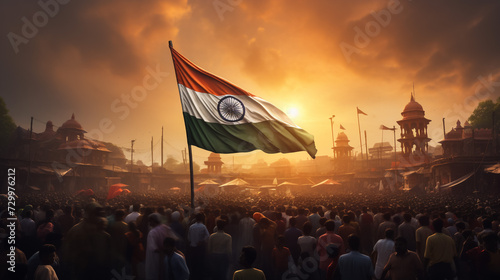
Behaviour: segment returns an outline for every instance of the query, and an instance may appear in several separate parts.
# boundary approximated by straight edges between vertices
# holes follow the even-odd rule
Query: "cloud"
[[[499,71],[500,54],[497,50],[500,46],[500,39],[497,35],[500,19],[497,15],[500,11],[500,3],[493,1],[479,3],[448,1],[440,1],[440,3],[431,3],[420,1],[407,2],[401,1],[402,11],[398,14],[393,14],[390,22],[386,27],[382,27],[378,35],[370,38],[370,43],[365,47],[361,49],[361,55],[352,54],[352,63],[345,65],[351,70],[361,75],[376,78],[390,77],[395,78],[409,78],[425,84],[438,84],[442,86],[458,86],[468,88],[476,82],[477,76]],[[370,14],[366,14],[363,18],[352,22],[341,37],[343,41],[352,42],[355,35],[353,28],[358,27],[364,31],[367,24],[376,19]]]
[[[11,32],[22,35],[23,17],[31,21],[35,13],[42,10],[36,1],[2,1],[0,11],[2,18],[0,48],[0,91],[15,119],[28,119],[27,113],[49,118],[63,109],[65,120],[75,111],[87,112],[90,106],[95,114],[109,114],[111,102],[142,82],[146,67],[160,64],[163,71],[173,71],[166,42],[173,39],[176,49],[198,65],[284,108],[292,101],[303,106],[303,112],[309,112],[308,123],[320,135],[324,132],[323,122],[333,113],[339,118],[350,119],[356,105],[374,114],[382,104],[391,108],[378,113],[380,122],[389,125],[391,119],[397,119],[409,96],[413,81],[422,105],[434,103],[425,110],[438,120],[450,99],[461,105],[468,95],[472,95],[480,77],[500,78],[500,38],[498,34],[500,2],[496,1],[386,1],[240,1],[216,0],[229,6],[222,14],[214,8],[214,1],[163,0],[141,1],[99,0],[79,1],[73,0],[59,9],[27,44],[20,44],[17,55],[7,36]],[[141,124],[141,133],[145,134],[168,121],[174,124],[175,133],[182,133],[183,125],[178,110],[165,110],[165,106],[179,103],[174,80],[173,74],[136,112],[127,122],[127,127]],[[366,34],[366,26],[377,22],[380,28],[364,47],[355,46],[356,27]],[[402,8],[400,12],[390,14],[390,22],[384,27],[372,13],[382,13],[395,6]],[[339,45],[344,42],[359,49],[348,63]],[[316,137],[320,142],[329,143],[330,135]],[[76,113],[81,119],[88,115]],[[121,136],[131,133],[123,130]],[[151,122],[148,127],[143,118]],[[310,102],[312,93],[317,96]]]
[[[2,2],[0,10],[2,21],[0,32],[3,36],[0,42],[1,80],[1,93],[7,95],[7,104],[13,108],[22,108],[29,112],[40,112],[40,108],[52,109],[70,107],[74,110],[80,105],[95,104],[105,109],[110,106],[102,103],[134,85],[144,76],[146,66],[158,63],[157,51],[160,47],[167,51],[167,41],[175,37],[178,32],[177,21],[189,13],[190,9],[186,0],[166,1],[157,0],[144,3],[137,1],[103,1],[91,0],[89,1],[69,1],[64,5],[51,6],[49,10],[53,11],[45,23],[37,28],[36,34],[25,43],[13,47],[7,35],[12,33],[25,37],[23,31],[24,17],[32,24],[36,14],[47,13],[37,1],[16,1]],[[22,114],[18,109],[12,114]],[[47,3],[58,3],[56,0]]]

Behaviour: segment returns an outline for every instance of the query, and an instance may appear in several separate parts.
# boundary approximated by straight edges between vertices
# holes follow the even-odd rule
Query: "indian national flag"
[[[270,103],[202,69],[191,62],[170,46],[172,54],[179,90],[187,135],[189,145],[193,145],[203,149],[218,153],[230,153],[247,152],[258,149],[268,153],[287,153],[301,151],[307,151],[311,157],[315,159],[316,149],[313,136],[293,123],[287,115]]]

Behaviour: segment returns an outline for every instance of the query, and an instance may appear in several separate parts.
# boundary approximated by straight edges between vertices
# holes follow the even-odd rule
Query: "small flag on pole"
[[[345,130],[345,129],[340,123],[340,129]]]
[[[170,46],[180,95],[186,131],[189,145],[193,145],[203,149],[218,153],[229,153],[248,152],[258,149],[268,153],[288,153],[306,150],[313,159],[317,151],[313,136],[292,122],[287,115],[270,103],[234,85],[223,79],[200,68],[187,59]]]
[[[380,128],[382,130],[389,130],[394,131],[395,129],[396,128],[391,128],[384,126],[386,125],[381,125]]]
[[[359,114],[368,115],[362,111],[358,108],[357,109],[357,114]]]

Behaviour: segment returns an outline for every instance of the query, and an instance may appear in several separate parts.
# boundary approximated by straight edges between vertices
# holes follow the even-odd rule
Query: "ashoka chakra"
[[[245,108],[242,102],[238,99],[232,96],[227,96],[219,100],[218,106],[218,112],[221,118],[226,121],[232,122],[236,122],[244,118],[245,112]]]

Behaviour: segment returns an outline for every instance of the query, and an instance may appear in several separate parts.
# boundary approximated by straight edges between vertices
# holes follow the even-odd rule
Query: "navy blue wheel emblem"
[[[232,96],[226,96],[219,100],[217,109],[220,116],[223,120],[230,122],[235,122],[239,121],[244,118],[245,112],[245,108],[242,102],[238,99]]]

